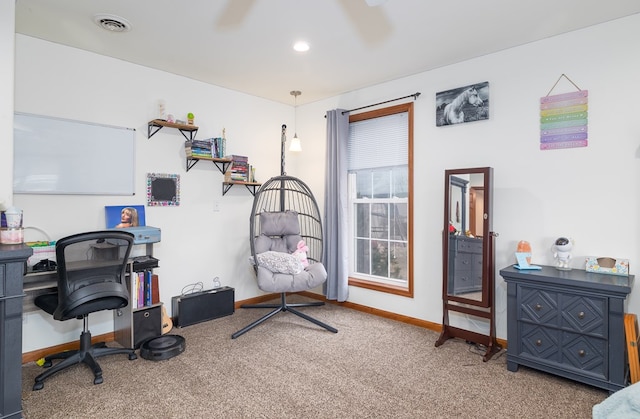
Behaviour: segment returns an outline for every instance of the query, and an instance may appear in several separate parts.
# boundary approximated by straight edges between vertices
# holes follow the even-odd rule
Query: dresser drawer
[[[519,286],[518,322],[522,320],[542,325],[559,327],[560,323],[560,313],[558,301],[558,292],[543,289]]]
[[[521,322],[521,337],[518,354],[516,355],[532,357],[554,362],[560,362],[561,356],[560,350],[561,336],[561,332],[557,329],[545,327],[539,325]]]
[[[533,360],[539,363],[572,371],[576,373],[594,378],[603,379],[607,378],[606,362],[608,358],[606,341],[600,338],[590,337],[574,333],[560,331],[560,330],[523,322],[521,326],[521,339],[517,356]]]
[[[457,240],[456,243],[456,250],[459,252],[469,253],[482,254],[482,240],[472,240],[474,241],[466,240]]]
[[[598,297],[564,294],[560,294],[561,328],[568,331],[573,331],[603,338],[608,336],[607,323],[605,320],[608,310],[607,299]]]
[[[561,363],[568,369],[574,369],[579,372],[599,378],[607,378],[608,373],[606,363],[608,356],[607,350],[608,345],[606,340],[574,333],[567,332],[563,332],[562,337],[562,354]]]
[[[606,298],[595,296],[574,294],[552,291],[545,289],[538,289],[522,286],[520,296],[518,319],[549,326],[559,327],[564,330],[587,334],[599,337],[606,337],[608,332],[605,320],[608,307]]]

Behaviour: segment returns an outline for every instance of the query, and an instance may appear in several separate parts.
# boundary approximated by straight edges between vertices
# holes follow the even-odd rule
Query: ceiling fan
[[[388,0],[365,0],[368,6],[373,7],[379,6],[380,5],[386,2]]]
[[[383,10],[376,7],[384,4],[389,0],[365,0],[361,3],[355,2],[351,0],[334,0],[340,5],[344,12],[349,18],[362,38],[366,41],[372,43],[378,42],[386,36],[391,30],[389,23]],[[255,4],[255,0],[228,0],[221,13],[216,20],[216,26],[219,28],[227,28],[240,26]]]

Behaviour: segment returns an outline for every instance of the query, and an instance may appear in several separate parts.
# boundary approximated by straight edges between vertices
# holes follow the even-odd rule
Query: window
[[[348,148],[348,176],[349,194],[350,262],[349,285],[413,297],[411,221],[412,217],[412,179],[413,103],[409,103],[350,116]]]

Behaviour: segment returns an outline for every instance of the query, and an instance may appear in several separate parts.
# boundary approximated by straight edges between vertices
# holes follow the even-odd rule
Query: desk
[[[148,255],[143,257],[143,262],[138,258],[130,259],[125,281],[129,290],[129,304],[121,309],[113,310],[115,340],[124,347],[137,347],[143,337],[154,337],[161,334],[162,330],[161,305],[159,299],[150,305],[142,307],[135,307],[134,298],[137,298],[131,273],[137,275],[137,271],[149,271],[158,267],[158,260]],[[39,295],[56,292],[57,286],[57,271],[36,272],[28,271],[24,278],[23,291],[24,291],[23,312],[41,311],[34,302]],[[112,264],[114,260],[93,260],[75,261],[70,263],[66,266],[69,271],[83,269]],[[133,321],[137,314],[145,317],[142,322]],[[146,319],[150,313],[154,313],[154,317]],[[147,254],[151,246],[147,244]]]
[[[40,295],[55,292],[57,288],[57,271],[48,271],[46,272],[27,272],[23,281],[23,291],[25,295],[23,301],[23,312],[41,311],[34,303],[35,298]]]
[[[30,247],[23,245],[1,245],[0,246],[0,322],[2,326],[0,330],[0,418],[22,418],[21,400],[22,382],[22,347],[23,279],[25,262],[33,252]]]

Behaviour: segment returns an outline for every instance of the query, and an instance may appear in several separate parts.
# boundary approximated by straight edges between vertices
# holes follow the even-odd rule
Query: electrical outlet
[[[219,212],[220,210],[220,203],[219,201],[215,201],[213,204],[213,211],[215,212]]]

